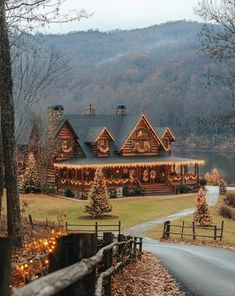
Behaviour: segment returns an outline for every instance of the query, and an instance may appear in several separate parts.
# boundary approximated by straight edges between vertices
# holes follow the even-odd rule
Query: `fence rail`
[[[67,233],[74,233],[72,232],[81,233],[96,233],[97,237],[99,233],[110,232],[115,232],[119,234],[121,233],[121,221],[117,221],[119,222],[115,224],[100,224],[97,222],[93,224],[71,224],[67,222],[65,222],[65,229]]]
[[[215,240],[220,239],[218,240],[222,241],[223,235],[224,225],[224,221],[222,221],[220,228],[216,225],[214,225],[206,227],[199,226],[192,222],[192,226],[188,225],[187,224],[186,226],[184,221],[182,221],[182,225],[179,225],[173,224],[169,221],[165,221],[164,224],[163,234],[162,238],[167,239],[169,239],[171,235],[179,235],[182,240],[184,236],[188,236],[193,238],[195,241],[197,237],[204,238],[211,238]],[[196,230],[203,230],[212,232],[212,234],[211,235],[199,234],[201,233],[196,233]],[[172,231],[172,228],[179,228],[182,230],[178,232],[176,231]],[[185,229],[190,229],[193,231],[190,233],[185,233]]]
[[[111,296],[112,290],[112,274],[119,270],[131,260],[135,260],[142,255],[142,238],[132,237],[126,237],[119,233],[118,240],[114,242],[113,233],[104,233],[103,238],[104,245],[97,253],[97,238],[96,234],[84,233],[78,234],[71,234],[57,239],[57,247],[54,253],[50,253],[49,258],[49,274],[34,281],[21,288],[13,288],[11,296],[51,296],[55,295],[60,296],[99,296],[103,295],[107,296]],[[8,289],[9,285],[10,255],[9,257],[10,246],[1,248],[5,241],[0,238],[0,256],[7,259],[2,267],[7,277],[0,277],[0,296],[10,295]]]

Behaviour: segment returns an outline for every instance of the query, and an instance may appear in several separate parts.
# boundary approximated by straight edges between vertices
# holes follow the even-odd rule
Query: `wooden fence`
[[[141,258],[142,250],[142,238],[132,237],[119,234],[117,242],[113,240],[113,233],[103,233],[103,246],[97,253],[97,237],[95,233],[70,234],[66,236],[57,239],[57,247],[55,252],[49,254],[49,274],[28,284],[21,288],[14,288],[9,292],[11,241],[7,238],[0,238],[0,296],[6,296],[10,295],[15,296],[51,296],[55,295],[60,296],[99,296],[103,295],[108,296],[112,296],[112,274],[121,269],[131,260],[135,260]]]
[[[100,224],[97,222],[93,224],[69,224],[67,221],[65,224],[65,229],[67,233],[74,233],[72,232],[81,233],[96,233],[97,237],[98,235],[98,234],[106,232],[115,232],[118,234],[122,233],[121,232],[121,221],[117,221],[119,222],[115,224]]]
[[[167,239],[169,239],[171,235],[179,235],[182,240],[184,236],[192,237],[193,240],[197,240],[195,239],[199,237],[202,238],[210,238],[215,240],[219,239],[221,242],[223,237],[224,221],[222,221],[221,226],[221,227],[216,226],[218,225],[214,225],[206,227],[199,226],[192,222],[192,226],[188,225],[185,225],[184,220],[181,225],[172,224],[170,221],[165,221],[164,224],[163,234],[162,238]],[[202,230],[208,232],[208,235],[206,234],[201,234],[196,231],[198,230]],[[190,234],[189,232],[185,232],[185,230],[190,230]],[[210,236],[209,234],[210,232],[211,234]],[[179,229],[179,231],[176,230]]]

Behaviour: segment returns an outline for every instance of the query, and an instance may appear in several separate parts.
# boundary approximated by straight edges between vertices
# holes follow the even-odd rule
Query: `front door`
[[[166,181],[166,177],[165,168],[163,167],[153,167],[151,168],[143,168],[141,171],[141,173],[140,180],[142,184],[150,184],[161,183],[165,183]]]

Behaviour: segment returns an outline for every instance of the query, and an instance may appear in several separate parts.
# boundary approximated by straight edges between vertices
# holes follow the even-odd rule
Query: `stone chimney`
[[[126,115],[127,114],[127,110],[126,105],[118,105],[115,111],[117,115]]]
[[[60,124],[64,119],[64,109],[62,105],[53,105],[48,107],[48,132],[52,135],[54,136],[55,133]]]
[[[86,114],[89,115],[95,115],[96,113],[96,109],[93,107],[92,107],[91,103],[86,109]]]

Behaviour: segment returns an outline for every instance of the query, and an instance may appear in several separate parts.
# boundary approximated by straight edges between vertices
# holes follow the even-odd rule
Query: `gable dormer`
[[[166,149],[159,136],[158,136],[148,120],[144,114],[143,113],[135,125],[130,132],[128,137],[125,141],[121,147],[120,152],[121,156],[138,156],[136,155],[151,156],[158,155],[162,147],[165,151]]]
[[[175,142],[175,137],[171,130],[169,128],[165,128],[167,129],[165,130],[162,136],[162,140],[165,146],[168,150],[171,150],[171,143],[174,142]]]
[[[84,156],[84,153],[79,143],[77,134],[75,132],[68,120],[64,120],[59,127],[56,133],[55,138],[55,150],[57,150],[57,153],[56,160],[64,160],[76,157],[80,157]]]
[[[108,157],[110,154],[110,143],[114,141],[114,139],[112,135],[109,130],[105,127],[94,127],[89,129],[86,140],[86,143],[90,143],[92,148],[92,150],[95,156],[100,157]]]

